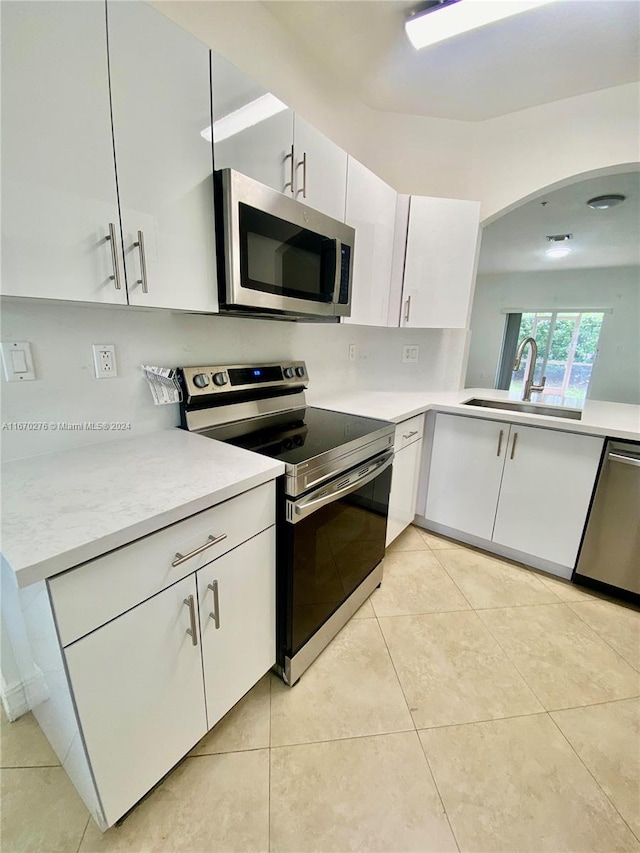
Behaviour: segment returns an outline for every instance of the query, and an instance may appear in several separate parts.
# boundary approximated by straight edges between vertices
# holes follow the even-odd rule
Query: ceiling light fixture
[[[545,253],[546,256],[552,259],[558,259],[566,256],[570,254],[572,250],[567,246],[558,246],[546,250]]]
[[[485,0],[427,0],[411,12],[405,21],[405,30],[414,48],[420,49],[468,31],[482,27],[508,17],[528,11],[539,6],[545,5],[555,0],[493,0],[489,2]]]
[[[213,142],[220,142],[287,109],[287,105],[271,94],[268,93],[254,100],[214,122],[213,127]],[[210,142],[212,138],[212,128],[209,126],[201,131],[201,136]]]
[[[612,194],[608,195],[604,195],[592,198],[586,204],[593,209],[602,210],[608,209],[616,206],[622,203],[626,198],[626,196],[619,194]]]

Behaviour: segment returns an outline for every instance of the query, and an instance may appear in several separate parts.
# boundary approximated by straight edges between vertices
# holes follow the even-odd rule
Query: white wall
[[[467,334],[464,330],[411,330],[270,321],[184,314],[128,308],[78,306],[13,299],[2,300],[2,341],[23,340],[32,342],[37,381],[25,383],[2,383],[2,423],[29,421],[131,421],[132,431],[107,435],[95,432],[1,430],[3,459],[10,459],[120,437],[129,437],[179,424],[178,405],[155,407],[139,367],[141,363],[177,366],[258,362],[290,358],[307,360],[312,394],[340,387],[419,390],[454,389],[461,387]],[[94,379],[91,343],[114,343],[116,350],[118,377],[104,380]],[[419,344],[420,359],[417,365],[401,364],[402,344]],[[351,363],[347,356],[351,342],[357,345],[359,358]]]
[[[505,324],[505,309],[524,310],[561,309],[612,309],[604,317],[598,353],[588,394],[591,399],[640,404],[640,270],[636,267],[498,274],[478,276],[471,322],[472,331],[469,360],[466,377],[466,387],[494,387]]]

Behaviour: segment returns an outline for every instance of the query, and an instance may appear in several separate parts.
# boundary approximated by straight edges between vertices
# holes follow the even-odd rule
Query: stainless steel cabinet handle
[[[419,431],[417,430],[413,430],[407,434],[403,434],[403,437],[404,439],[408,439],[415,435],[417,435]]]
[[[133,245],[139,249],[140,269],[141,278],[137,280],[137,283],[142,285],[142,292],[146,294],[148,291],[148,284],[146,266],[146,261],[143,232],[139,229],[138,234],[138,239]]]
[[[640,459],[622,454],[614,453],[608,453],[608,459],[614,462],[618,462],[636,467],[640,467]]]
[[[184,599],[184,604],[189,607],[190,617],[190,628],[185,631],[192,639],[192,646],[198,646],[197,633],[196,616],[195,612],[194,595],[190,595]]]
[[[213,611],[209,614],[210,618],[214,620],[215,628],[219,630],[220,626],[219,595],[218,592],[218,581],[214,580],[212,583],[208,584],[208,589],[212,590],[214,607]]]
[[[223,534],[217,537],[210,535],[206,543],[187,554],[183,556],[180,552],[176,552],[174,561],[171,563],[172,567],[176,567],[195,556],[200,554],[209,548],[222,541],[227,538],[227,534]]]
[[[303,179],[302,190],[298,190],[297,194],[301,193],[303,198],[306,199],[306,193],[307,171],[307,155],[305,151],[303,154],[302,160],[298,162],[296,168],[302,166],[303,172]]]
[[[117,254],[116,237],[116,232],[114,223],[109,223],[108,225],[109,233],[106,238],[110,243],[112,261],[113,273],[109,278],[114,282],[116,291],[121,289],[121,280]]]
[[[511,451],[510,458],[512,461],[514,458],[515,453],[517,438],[518,440],[518,434],[516,431],[514,434]]]
[[[290,187],[291,194],[294,195],[294,178],[295,164],[294,145],[292,144],[290,153],[285,155],[284,159],[285,163],[290,158],[290,180],[284,184],[283,191]]]
[[[501,450],[504,433],[504,430],[500,430],[499,434],[497,450],[496,456],[499,457],[501,453]]]
[[[410,294],[407,298],[406,302],[405,311],[405,317],[404,315],[405,323],[409,321],[410,310],[411,300],[411,296]]]

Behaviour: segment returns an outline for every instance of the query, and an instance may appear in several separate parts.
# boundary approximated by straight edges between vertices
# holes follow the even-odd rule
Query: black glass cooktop
[[[202,434],[270,457],[292,465],[303,463],[326,452],[366,437],[390,426],[389,422],[311,407],[307,407],[275,417],[275,421],[266,418],[264,423],[247,420],[241,427],[237,424],[210,429]]]

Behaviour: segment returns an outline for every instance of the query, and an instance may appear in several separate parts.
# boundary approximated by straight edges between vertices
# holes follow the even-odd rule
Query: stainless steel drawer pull
[[[411,296],[410,294],[407,298],[404,318],[405,322],[409,321],[410,312],[411,300]]]
[[[105,239],[110,242],[111,252],[113,271],[113,275],[108,278],[114,282],[116,291],[121,289],[121,283],[119,266],[118,262],[116,240],[116,232],[114,223],[108,223],[109,233]]]
[[[499,434],[497,450],[496,456],[499,457],[501,453],[501,450],[504,433],[504,430],[500,430]]]
[[[284,184],[283,191],[290,189],[292,196],[294,192],[294,173],[295,169],[294,154],[294,145],[292,144],[290,153],[285,155],[284,158],[285,163],[289,159],[291,160],[290,167],[290,180]]]
[[[403,438],[406,439],[408,439],[418,434],[419,430],[413,430],[407,434],[403,434]]]
[[[631,457],[623,454],[613,453],[608,453],[608,459],[612,461],[621,463],[636,467],[640,467],[640,458]]]
[[[148,284],[146,266],[146,259],[144,243],[144,237],[143,233],[140,229],[138,232],[138,240],[134,243],[134,247],[138,247],[140,260],[140,270],[141,278],[137,280],[137,283],[142,285],[142,292],[146,294],[148,291]]]
[[[303,172],[303,179],[302,190],[297,190],[297,194],[302,194],[303,199],[306,199],[306,193],[307,171],[307,155],[305,151],[303,154],[302,160],[298,163],[296,168],[302,166]]]
[[[514,458],[515,453],[517,438],[518,440],[518,434],[516,431],[514,434],[511,451],[510,458],[512,461]]]
[[[182,602],[189,608],[190,616],[190,628],[185,631],[192,639],[192,646],[198,646],[197,634],[197,630],[195,609],[194,596],[190,595]]]
[[[212,583],[208,584],[208,588],[213,592],[213,604],[214,608],[212,612],[209,613],[210,618],[214,620],[215,628],[219,630],[220,626],[219,595],[218,592],[218,581],[214,580]]]
[[[179,552],[175,552],[175,560],[171,563],[172,567],[176,567],[195,556],[200,554],[209,548],[222,541],[227,538],[227,534],[223,534],[217,537],[210,535],[206,543],[189,553],[184,555]]]

